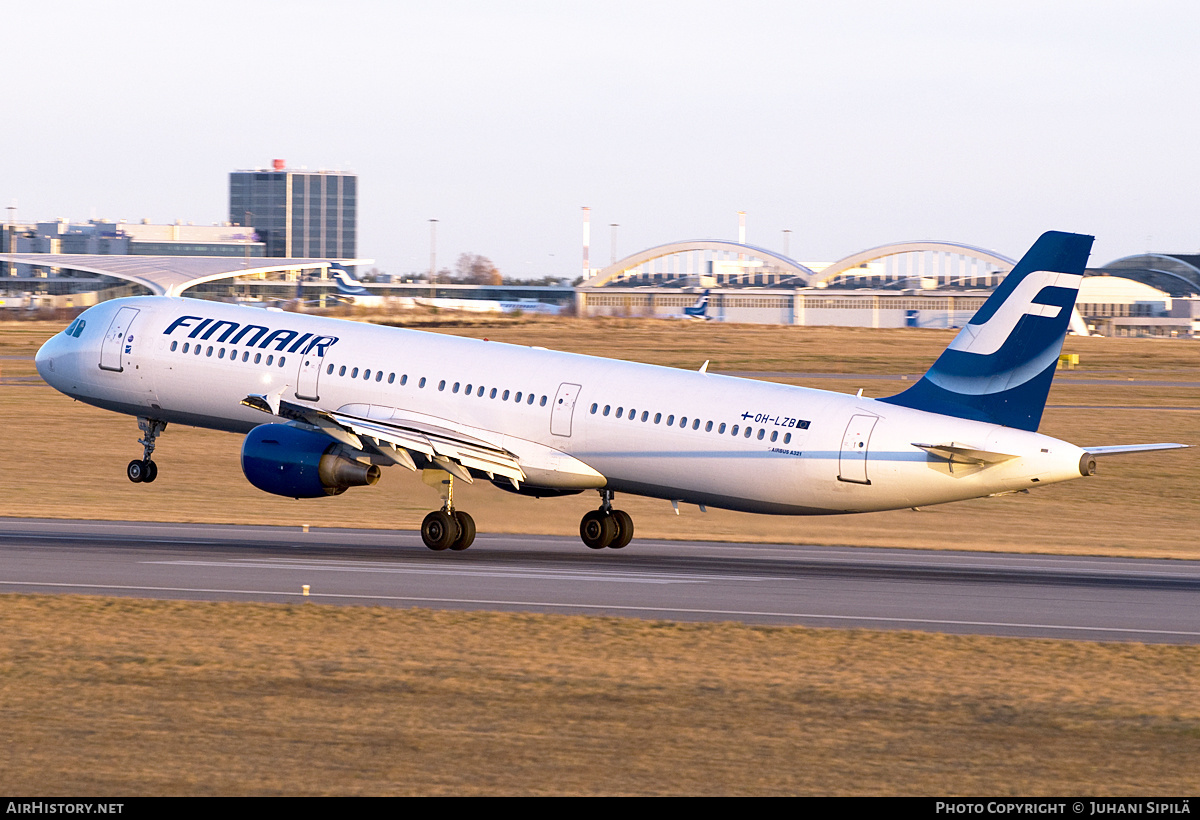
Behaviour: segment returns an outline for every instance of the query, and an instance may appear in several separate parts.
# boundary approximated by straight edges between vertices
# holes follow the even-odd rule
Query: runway
[[[736,621],[755,624],[914,630],[938,632],[1163,643],[1200,643],[1200,561],[1186,561],[758,544],[635,540],[626,550],[588,550],[574,537],[481,534],[467,552],[429,552],[416,532],[368,530],[85,521],[0,518],[0,592],[96,594],[165,599],[288,602],[583,614],[694,621]]]

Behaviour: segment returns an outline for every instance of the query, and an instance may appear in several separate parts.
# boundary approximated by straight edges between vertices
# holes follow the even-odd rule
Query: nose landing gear
[[[601,507],[584,515],[580,525],[580,536],[585,545],[592,549],[622,549],[630,543],[634,530],[632,519],[626,512],[612,508],[613,493],[608,490],[599,490],[602,500]]]
[[[142,459],[132,460],[127,466],[127,476],[133,483],[149,483],[154,481],[158,474],[157,465],[150,459],[154,450],[157,437],[165,430],[166,422],[144,417],[138,417],[139,427],[146,436],[137,442],[144,446],[144,454]]]

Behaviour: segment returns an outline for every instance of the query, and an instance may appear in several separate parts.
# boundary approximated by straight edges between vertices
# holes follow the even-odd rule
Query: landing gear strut
[[[476,532],[475,523],[470,515],[453,507],[453,475],[440,470],[426,470],[423,477],[426,482],[438,488],[443,497],[443,508],[428,514],[423,521],[421,528],[422,540],[429,549],[437,551],[448,549],[459,551],[467,549],[473,542]]]
[[[631,518],[626,512],[612,508],[613,493],[609,490],[599,490],[602,500],[601,507],[584,515],[580,527],[580,536],[586,546],[592,549],[602,549],[606,547],[613,549],[621,549],[629,544],[633,536],[634,526]]]
[[[144,417],[138,417],[139,427],[146,436],[137,442],[143,445],[144,449],[143,459],[130,461],[127,467],[127,476],[133,483],[149,483],[154,481],[158,474],[157,465],[150,459],[155,448],[156,438],[165,430],[166,422]]]

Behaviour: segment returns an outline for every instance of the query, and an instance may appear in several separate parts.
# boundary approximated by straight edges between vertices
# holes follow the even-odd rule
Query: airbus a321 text
[[[613,506],[614,494],[624,493],[757,513],[797,515],[852,513],[923,506],[1032,488],[1093,474],[1097,456],[1186,446],[1172,443],[1082,447],[1036,433],[1093,239],[1050,231],[1040,238],[920,380],[899,395],[878,399],[505,344],[183,298],[137,297],[112,300],[90,308],[42,347],[36,357],[38,371],[51,386],[80,401],[139,418],[144,453],[127,466],[134,482],[154,482],[158,471],[152,456],[158,436],[171,423],[242,433],[241,464],[247,480],[266,492],[299,499],[329,496],[379,481],[382,466],[424,470],[427,482],[442,489],[443,506],[426,517],[420,534],[430,549],[467,549],[476,534],[473,518],[453,505],[454,482],[488,480],[501,489],[541,497],[598,490],[601,506],[583,517],[579,532],[588,548],[623,548],[634,534],[631,516]]]

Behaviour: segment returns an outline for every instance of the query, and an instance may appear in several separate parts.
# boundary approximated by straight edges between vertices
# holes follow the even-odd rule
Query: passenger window
[[[623,407],[618,407],[616,413],[616,418],[620,420],[623,416]]]
[[[791,433],[789,432],[790,433],[785,433],[784,439],[784,443],[786,444],[790,443],[791,439]]]
[[[456,382],[454,385],[452,392],[456,394],[459,390],[460,384]],[[468,384],[466,388],[465,393],[469,396],[472,391],[472,385]]]
[[[388,380],[388,384],[393,384],[395,380],[395,374],[393,373],[389,373]]]
[[[607,417],[609,415],[611,407],[610,405],[606,405],[603,411],[603,415]]]
[[[213,346],[209,345],[207,349],[206,355],[207,357],[211,357],[213,352]]]
[[[278,363],[278,366],[283,367],[286,360],[286,357],[281,356]]]
[[[674,422],[674,418],[675,418],[673,414],[669,414],[667,420],[667,425],[669,426],[673,426]]]
[[[379,383],[382,379],[382,375],[383,377],[382,371],[377,371],[376,374],[375,381]]]
[[[273,354],[269,354],[267,357],[266,361],[266,365],[270,366],[273,362]]]
[[[423,388],[425,386],[426,382],[426,377],[421,377],[419,381],[418,386],[419,388]]]
[[[597,411],[598,405],[597,403],[593,403],[590,408],[590,413],[594,415]]]
[[[532,405],[535,399],[535,395],[530,393],[527,398],[527,404]],[[543,398],[543,405],[544,403],[544,396]]]
[[[661,413],[656,413],[654,417],[654,423],[658,425],[661,421],[662,415]]]
[[[771,439],[769,439],[773,442],[777,441],[778,437],[778,431],[772,431]]]
[[[339,372],[338,375],[341,376],[345,376],[347,369],[347,367],[343,365],[339,368]],[[256,360],[257,362],[257,357]]]
[[[494,399],[496,398],[497,394],[497,390],[496,388],[492,388],[489,394],[489,398]]]
[[[698,430],[700,422],[700,420],[696,418],[693,422],[692,429],[694,430]],[[711,421],[708,426],[711,427]]]
[[[202,351],[202,347],[198,344],[196,345],[195,345],[193,349],[194,355],[200,356],[198,355],[200,355]]]
[[[543,395],[540,400],[539,405],[544,407],[546,405],[547,401],[547,396]]]
[[[218,354],[218,359],[223,359],[225,354],[225,347],[224,349],[223,347],[219,349]]]
[[[176,351],[178,345],[177,341],[172,341],[170,349],[172,352]],[[72,328],[73,330],[73,325]]]
[[[478,397],[482,397],[484,395],[485,387],[481,385],[481,386],[478,387],[477,391],[477,395]]]
[[[514,399],[516,403],[520,403],[522,400],[522,392],[518,391],[515,395]]]
[[[249,355],[249,351],[244,351],[242,355],[242,361],[244,362],[248,361]]]
[[[406,374],[401,376],[400,382],[401,386],[407,385],[406,384],[407,380],[407,376]]]
[[[711,432],[713,428],[713,423],[712,421],[708,421],[705,426],[705,431],[707,432]]]
[[[330,363],[327,367],[327,375],[328,375],[332,374],[334,369],[334,365]]]
[[[261,353],[255,353],[254,359],[254,363],[256,364],[260,363],[261,359]]]
[[[190,344],[186,342],[185,343],[182,350],[183,353],[188,353],[190,348]]]
[[[439,391],[444,391],[446,385],[446,381],[442,379],[439,383],[438,388]]]
[[[358,377],[359,369],[358,367],[354,367],[351,371],[351,378],[356,378]]]
[[[752,428],[748,427],[745,430],[744,434],[744,438],[750,438],[752,434]]]
[[[736,424],[732,426],[731,431],[731,435],[733,436],[737,436],[739,431],[739,425]]]
[[[686,428],[687,424],[687,418],[685,417],[681,417],[679,426],[682,428]]]
[[[364,372],[363,376],[364,380],[369,380],[371,375],[371,370],[367,368]]]
[[[718,433],[720,434],[724,434],[726,428],[726,424],[721,422],[718,428]]]
[[[764,437],[765,433],[765,428],[760,428],[757,434],[757,439],[761,441]]]
[[[645,423],[648,419],[648,411],[643,411],[641,415],[641,421]]]
[[[508,400],[510,395],[510,391],[506,389],[507,390],[503,391],[502,398],[503,402]]]

